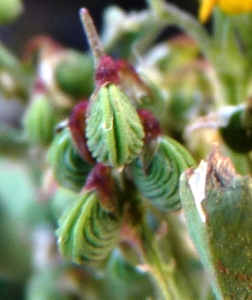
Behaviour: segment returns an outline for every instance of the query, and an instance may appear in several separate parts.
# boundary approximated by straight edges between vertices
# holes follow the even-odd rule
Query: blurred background
[[[12,24],[0,27],[0,40],[3,42],[18,55],[22,55],[22,50],[27,41],[39,34],[48,34],[66,46],[82,50],[87,48],[86,40],[83,34],[82,27],[79,20],[78,13],[80,7],[88,7],[99,31],[102,25],[102,12],[107,5],[118,5],[127,11],[132,10],[140,10],[146,7],[146,0],[35,0],[23,0],[24,8],[23,13],[19,19]],[[198,5],[197,0],[174,0],[170,2],[196,15]],[[172,34],[175,29],[168,29],[167,35]]]

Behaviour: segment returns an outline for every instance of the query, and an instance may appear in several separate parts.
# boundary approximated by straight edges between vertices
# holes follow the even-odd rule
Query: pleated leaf
[[[133,179],[140,192],[156,206],[160,209],[166,211],[175,211],[180,209],[181,207],[179,192],[179,178],[183,171],[189,167],[194,165],[195,163],[191,156],[184,147],[169,137],[163,137],[158,150],[153,159],[148,169],[145,171],[139,158],[132,163],[132,169]]]
[[[93,98],[90,104],[90,108],[89,115],[87,119],[86,135],[88,140],[87,144],[93,156],[98,161],[106,165],[115,166],[122,166],[131,162],[141,151],[143,144],[142,140],[144,136],[143,128],[139,118],[135,110],[127,96],[114,84],[108,84],[108,85],[101,87],[98,92]]]
[[[48,158],[52,168],[55,179],[59,182],[60,185],[71,190],[75,192],[79,192],[84,185],[87,177],[92,168],[92,166],[85,161],[78,153],[73,144],[70,131],[68,128],[64,128],[56,137],[51,146],[49,151]]]
[[[102,208],[100,204],[96,192],[87,192],[82,194],[78,200],[73,206],[71,210],[66,213],[59,221],[59,229],[57,230],[59,249],[62,255],[67,259],[79,264],[90,262],[97,262],[103,260],[111,251],[117,243],[119,230],[121,225],[121,220],[120,216],[111,213]]]

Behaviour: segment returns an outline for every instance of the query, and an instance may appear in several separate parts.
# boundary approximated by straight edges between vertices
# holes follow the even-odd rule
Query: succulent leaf
[[[185,169],[195,164],[193,159],[184,147],[174,140],[168,137],[163,137],[158,150],[153,159],[148,169],[146,171],[141,163],[140,159],[136,159],[131,165],[132,169],[133,179],[140,192],[156,206],[160,209],[166,211],[175,211],[181,208],[179,192],[179,177]]]
[[[109,84],[100,88],[91,101],[90,106],[89,115],[87,119],[86,134],[88,140],[87,144],[93,156],[100,162],[106,165],[115,166],[122,166],[131,162],[142,150],[144,133],[142,125],[138,116],[128,97],[114,84]]]
[[[52,106],[49,101],[48,96],[44,94],[38,94],[32,101],[25,115],[24,120],[24,126],[27,138],[33,144],[39,144],[48,145],[52,141],[54,133],[54,127],[56,126],[57,120],[55,112]]]
[[[87,177],[92,167],[92,166],[85,161],[78,153],[74,146],[71,138],[71,134],[69,128],[64,128],[56,137],[53,142],[49,151],[49,161],[52,167],[55,178],[62,186],[78,193],[84,185]]]
[[[103,260],[111,251],[117,243],[119,230],[121,225],[121,220],[120,216],[112,213],[104,209],[99,202],[98,195],[94,192],[86,192],[81,195],[77,202],[73,205],[72,209],[62,216],[59,222],[59,228],[57,231],[59,247],[61,254],[66,258],[71,260],[76,263],[80,264],[88,262],[97,262]]]

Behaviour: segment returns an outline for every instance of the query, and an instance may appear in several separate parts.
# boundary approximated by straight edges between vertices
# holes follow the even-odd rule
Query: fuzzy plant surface
[[[99,37],[88,8],[80,8],[78,17],[90,47],[87,51],[70,49],[47,35],[36,36],[23,48],[23,56],[18,57],[0,42],[0,103],[3,103],[0,115],[0,263],[0,300],[7,300],[190,300],[252,300],[252,183],[251,179],[252,167],[252,68],[252,1],[200,0],[198,18],[163,0],[147,0],[145,10],[126,12],[115,3],[104,10],[102,31]],[[0,26],[14,22],[25,8],[19,0],[2,0],[0,4]],[[160,39],[161,34],[168,26],[177,26],[182,32],[173,37]],[[16,123],[9,116],[8,104],[15,110],[18,104],[21,112]],[[206,29],[205,22],[210,21],[211,30]]]

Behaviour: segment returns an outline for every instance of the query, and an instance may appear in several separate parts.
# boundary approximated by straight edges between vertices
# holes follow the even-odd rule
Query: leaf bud
[[[133,179],[138,189],[151,203],[161,210],[166,211],[176,211],[182,208],[181,207],[179,192],[179,180],[180,176],[184,170],[192,166],[195,164],[193,159],[187,150],[180,144],[174,140],[168,137],[163,137],[160,143],[159,148],[152,161],[146,170],[139,159],[137,159],[131,164]]]
[[[115,62],[110,56],[106,55],[102,56],[99,62],[99,64],[95,73],[95,78],[96,86],[99,88],[107,84],[112,83],[113,83],[119,86],[120,82],[119,76],[117,71]]]
[[[92,155],[97,161],[110,166],[120,167],[131,162],[142,150],[144,134],[143,128],[139,117],[130,100],[121,89],[119,85],[120,81],[116,70],[114,62],[111,58],[105,56],[101,58],[100,63],[96,72],[96,80],[97,88],[90,100],[86,122],[86,131],[87,143]]]
[[[98,194],[94,191],[84,191],[73,205],[73,207],[62,216],[59,222],[59,229],[57,230],[58,242],[60,253],[66,258],[78,264],[98,262],[106,258],[114,247],[115,247],[119,237],[119,232],[121,224],[121,217],[118,215],[104,209],[100,203]]]
[[[84,186],[87,177],[92,168],[92,166],[85,161],[78,153],[73,144],[69,128],[66,127],[58,133],[55,138],[50,147],[48,155],[48,160],[52,168],[54,177],[60,185],[75,192],[79,192]]]

